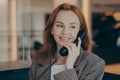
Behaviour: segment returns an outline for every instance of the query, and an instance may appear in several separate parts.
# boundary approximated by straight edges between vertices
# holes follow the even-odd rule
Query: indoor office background
[[[0,80],[9,80],[7,79],[16,80],[29,80],[29,68],[31,64],[31,56],[34,55],[34,50],[38,50],[43,44],[44,46],[42,39],[42,32],[48,19],[50,14],[55,7],[61,3],[65,2],[77,5],[80,8],[84,15],[86,19],[89,30],[89,35],[92,36],[93,41],[94,45],[92,51],[104,59],[106,63],[105,72],[105,76],[104,74],[103,80],[120,80],[120,0],[0,0]]]

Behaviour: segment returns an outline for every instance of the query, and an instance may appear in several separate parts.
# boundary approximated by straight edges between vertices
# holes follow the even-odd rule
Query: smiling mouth
[[[60,40],[63,42],[67,42],[72,38],[64,37],[60,37]]]

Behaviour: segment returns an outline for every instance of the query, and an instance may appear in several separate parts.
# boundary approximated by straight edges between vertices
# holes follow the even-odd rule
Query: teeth
[[[68,38],[60,38],[63,39],[70,39]]]
[[[65,37],[61,37],[60,39],[63,41],[67,41],[71,38]]]

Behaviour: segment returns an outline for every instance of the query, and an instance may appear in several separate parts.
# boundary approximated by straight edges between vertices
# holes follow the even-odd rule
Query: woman
[[[105,62],[99,57],[94,54],[90,52],[91,44],[90,38],[88,35],[88,30],[83,16],[79,9],[76,6],[68,4],[61,4],[52,12],[43,33],[43,38],[44,44],[40,51],[33,59],[33,60],[30,71],[30,79],[33,80],[102,80],[103,74],[104,74],[104,70]],[[76,39],[79,31],[82,31],[80,30],[85,30],[86,34],[84,40],[83,38],[82,42],[80,37],[78,37],[78,45],[77,45],[74,43],[73,43]],[[68,55],[64,57],[63,58],[60,54],[60,50],[63,46],[67,48],[68,50]],[[52,61],[56,60],[57,57],[57,61],[51,67],[51,68],[46,70]],[[42,77],[41,75],[42,73]]]

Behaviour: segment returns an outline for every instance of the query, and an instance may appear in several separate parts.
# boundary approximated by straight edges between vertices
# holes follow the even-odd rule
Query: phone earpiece
[[[63,57],[68,55],[68,49],[66,47],[62,47],[60,50],[60,55],[63,56]]]

